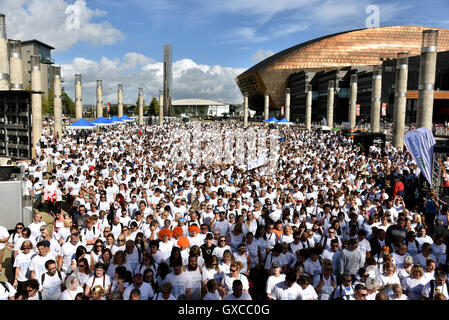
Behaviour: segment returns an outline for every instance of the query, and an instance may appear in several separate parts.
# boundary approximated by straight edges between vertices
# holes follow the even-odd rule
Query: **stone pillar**
[[[245,127],[248,126],[248,95],[246,92],[244,95],[244,109],[243,107],[244,115],[243,124]]]
[[[420,61],[419,81],[418,94],[416,128],[425,127],[432,130],[432,124],[434,96],[434,89],[436,68],[438,37],[438,30],[424,30],[422,37],[422,45]]]
[[[163,125],[164,123],[164,112],[163,99],[163,95],[161,90],[159,93],[159,125]]]
[[[60,67],[51,67],[53,68],[54,78],[54,82],[53,87],[54,85],[54,129],[55,133],[59,136],[61,136],[63,131],[62,124],[62,101],[61,82]]]
[[[120,119],[123,115],[123,86],[122,84],[118,84],[117,98],[118,104],[118,116]]]
[[[77,121],[83,117],[82,112],[82,75],[80,74],[75,74],[75,117],[76,121]]]
[[[264,100],[264,120],[268,120],[269,118],[269,91],[267,90],[265,91]]]
[[[406,107],[407,97],[406,99],[408,76],[408,52],[399,52],[398,55],[396,69],[396,81],[395,90],[394,111],[393,141],[393,145],[401,149],[403,148],[405,131],[405,119]]]
[[[330,80],[332,81],[329,81],[328,89],[327,108],[327,112],[326,116],[327,124],[330,128],[333,128],[334,105],[334,94],[335,92],[334,81]]]
[[[358,75],[353,73],[350,77],[350,90],[349,105],[348,116],[348,120],[350,123],[350,128],[352,129],[356,127],[356,109],[357,99],[358,79]]]
[[[290,88],[286,88],[285,97],[285,117],[289,122],[290,120]]]
[[[311,86],[310,84],[306,86],[306,99],[305,118],[305,126],[306,130],[311,130],[311,126],[312,106],[312,84]]]
[[[0,90],[10,90],[9,81],[9,71],[8,50],[7,43],[6,30],[5,15],[0,13]]]
[[[33,146],[32,153],[33,157],[36,156],[36,146],[39,141],[42,134],[42,100],[41,95],[42,93],[41,80],[40,57],[33,55],[30,57],[31,71],[31,89],[32,93],[31,96],[32,118],[32,140]]]
[[[143,88],[139,88],[138,102],[139,120],[139,125],[143,125],[144,124],[143,115]]]
[[[96,117],[98,118],[103,116],[103,99],[102,84],[102,80],[97,80],[97,86],[96,90],[97,98],[97,112]]]
[[[372,80],[372,87],[371,110],[371,119],[370,121],[371,129],[370,131],[374,133],[380,132],[380,113],[381,101],[382,79],[382,65],[377,65],[379,66],[374,66]]]
[[[9,69],[10,77],[10,90],[23,90],[23,78],[22,69],[21,46],[21,41],[15,40],[9,40],[10,59],[9,64],[10,62],[10,71]]]

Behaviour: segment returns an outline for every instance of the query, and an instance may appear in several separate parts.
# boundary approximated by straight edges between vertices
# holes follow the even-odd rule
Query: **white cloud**
[[[269,50],[258,49],[256,53],[251,57],[252,61],[257,62],[259,62],[273,55],[274,53],[273,51]]]
[[[132,52],[124,55],[122,60],[118,58],[110,59],[102,57],[99,62],[82,58],[76,58],[69,64],[65,64],[61,66],[65,90],[73,100],[74,96],[74,73],[82,74],[83,92],[83,104],[94,104],[96,100],[96,80],[103,80],[103,101],[107,102],[116,103],[117,99],[117,84],[123,83],[124,103],[135,103],[138,93],[138,88],[144,88],[144,101],[149,102],[153,96],[157,96],[162,88],[163,64],[143,55]],[[198,64],[190,59],[183,59],[173,62],[173,99],[196,98],[210,99],[230,103],[241,103],[242,97],[234,79],[245,70],[214,65],[213,66]]]
[[[8,38],[24,40],[34,39],[38,39],[53,46],[58,50],[64,51],[80,41],[88,42],[94,45],[111,45],[124,38],[123,34],[105,21],[92,23],[92,19],[105,18],[106,12],[99,10],[93,10],[87,7],[85,0],[77,0],[72,4],[64,0],[2,0],[2,11],[6,16],[6,28]],[[68,7],[73,11],[66,11]]]

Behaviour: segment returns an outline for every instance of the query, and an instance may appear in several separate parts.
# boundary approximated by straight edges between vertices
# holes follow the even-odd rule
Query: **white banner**
[[[406,146],[413,159],[417,164],[430,186],[432,186],[432,173],[433,165],[432,167],[433,157],[433,148],[435,144],[435,140],[431,131],[427,128],[418,128],[418,129],[407,132],[404,137],[404,143]]]

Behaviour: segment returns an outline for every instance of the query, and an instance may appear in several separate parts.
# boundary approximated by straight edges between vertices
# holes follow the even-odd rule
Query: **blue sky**
[[[143,87],[146,101],[157,94],[162,84],[161,64],[164,44],[171,44],[173,48],[174,70],[174,98],[206,98],[226,102],[239,103],[242,98],[233,78],[267,56],[302,42],[332,33],[365,27],[367,17],[366,8],[371,5],[378,6],[380,26],[404,25],[422,25],[432,27],[449,28],[449,0],[410,1],[358,0],[158,0],[133,0],[127,1],[105,0],[0,0],[0,7],[7,16],[7,37],[25,40],[36,38],[55,46],[53,56],[57,64],[61,65],[67,92],[73,96],[73,73],[83,74],[83,101],[92,100],[96,78],[104,81],[105,101],[115,101],[117,83],[123,82],[125,102],[135,102],[138,87]],[[70,14],[64,13],[68,6],[77,6],[79,24],[77,28],[67,28],[67,19]]]

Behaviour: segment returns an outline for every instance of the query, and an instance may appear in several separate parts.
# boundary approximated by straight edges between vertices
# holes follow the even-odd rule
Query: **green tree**
[[[62,105],[63,113],[67,116],[74,117],[76,113],[75,112],[75,104],[71,98],[69,97],[65,91],[62,91]]]
[[[48,93],[48,95],[43,94],[41,97],[42,101],[42,114],[45,115],[53,115],[54,113],[54,93],[52,89],[50,89]]]
[[[150,115],[156,116],[159,115],[159,105],[158,101],[156,97],[153,97],[151,103],[149,107],[149,111]]]

